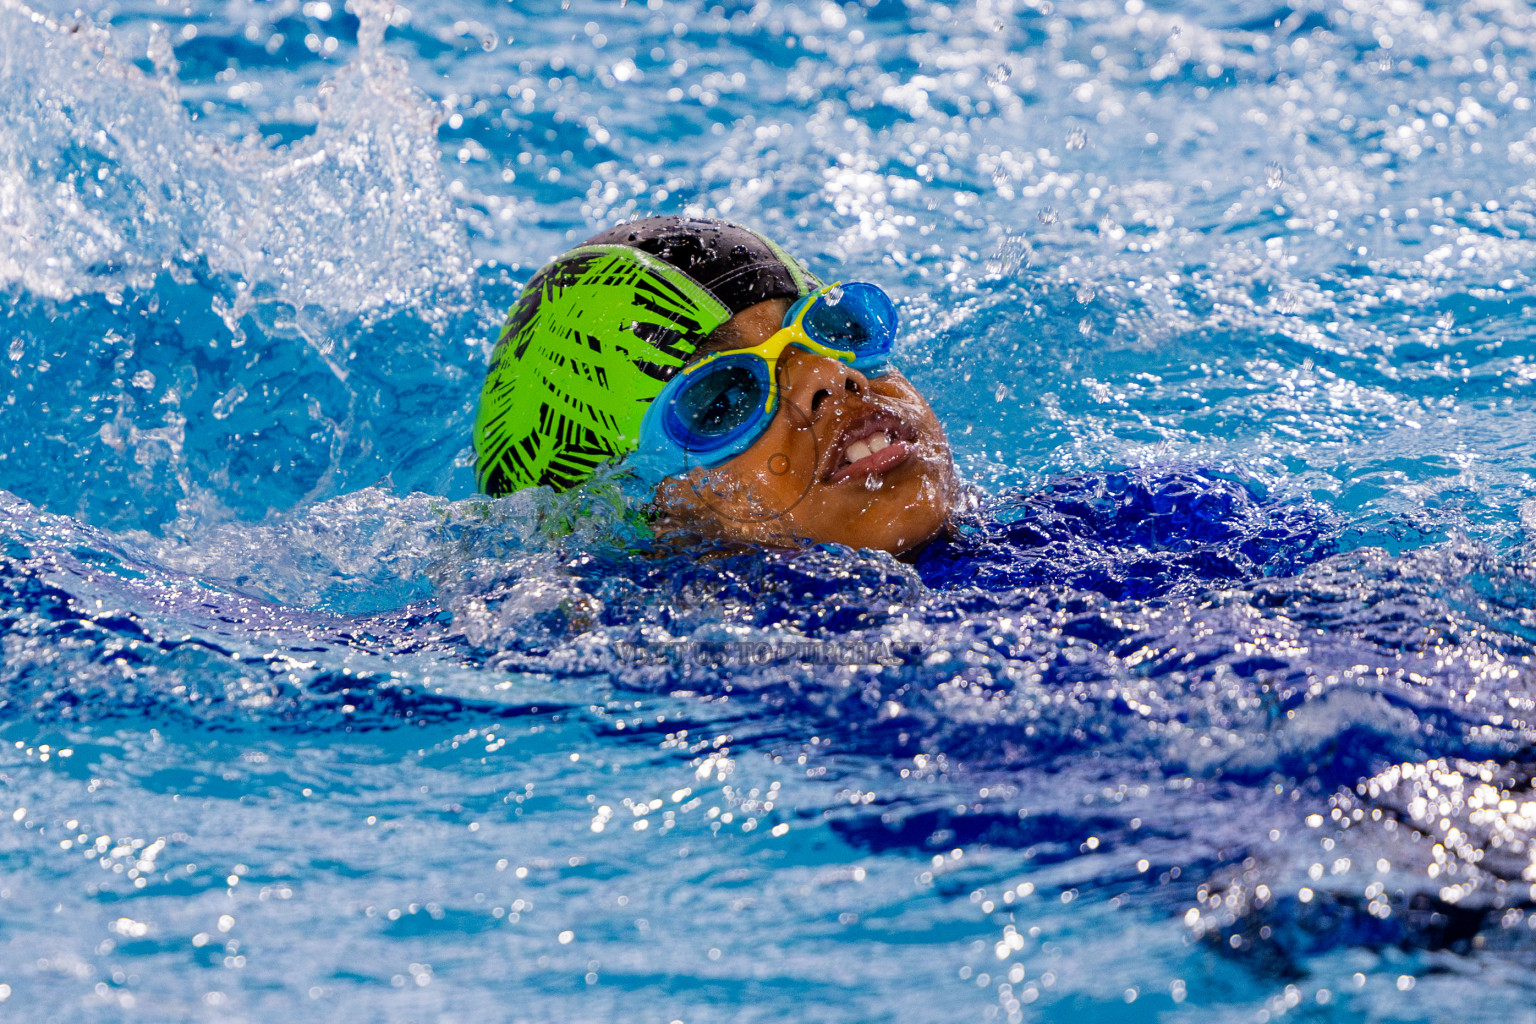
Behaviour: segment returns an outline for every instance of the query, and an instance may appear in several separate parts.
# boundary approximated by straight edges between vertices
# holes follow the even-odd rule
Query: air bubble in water
[[[1092,301],[1095,296],[1095,289],[1090,285],[1085,283],[1078,286],[1075,293],[1075,298],[1078,303],[1087,305],[1086,304]]]
[[[1043,225],[1048,225],[1056,223],[1058,218],[1057,211],[1052,206],[1048,206],[1037,212],[1037,219]]]
[[[1082,150],[1087,145],[1087,134],[1085,129],[1079,128],[1074,128],[1068,133],[1065,143],[1066,149],[1070,151],[1075,151]]]
[[[988,74],[985,80],[987,85],[995,87],[1002,85],[1010,80],[1012,73],[1011,69],[1005,64],[997,64]]]
[[[489,52],[493,51],[497,48],[499,41],[498,36],[494,33],[488,33],[481,39],[481,44],[484,51]]]
[[[1284,183],[1284,169],[1280,164],[1273,162],[1266,165],[1266,186],[1272,190],[1280,189]]]
[[[1448,310],[1441,313],[1435,322],[1437,327],[1444,331],[1448,331],[1455,325],[1455,314]]]
[[[999,384],[995,390],[994,397],[996,402],[1002,402],[1008,397],[1008,390],[1005,384]]]

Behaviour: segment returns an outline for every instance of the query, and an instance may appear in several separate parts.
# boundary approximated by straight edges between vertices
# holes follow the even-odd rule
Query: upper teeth
[[[882,431],[850,443],[845,450],[845,458],[849,464],[856,463],[873,454],[880,451],[892,443],[887,433]]]

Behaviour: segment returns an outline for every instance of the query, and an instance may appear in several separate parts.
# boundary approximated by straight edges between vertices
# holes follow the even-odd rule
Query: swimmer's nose
[[[793,346],[786,349],[779,362],[780,387],[785,401],[789,401],[813,423],[818,414],[828,410],[827,400],[857,395],[862,399],[869,394],[869,381],[861,372],[846,363]]]

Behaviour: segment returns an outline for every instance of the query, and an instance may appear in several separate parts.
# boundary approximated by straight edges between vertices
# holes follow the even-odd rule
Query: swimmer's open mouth
[[[824,475],[825,480],[834,483],[886,473],[907,461],[912,455],[915,432],[894,415],[881,410],[869,410],[856,417],[842,432],[829,451],[828,470]]]

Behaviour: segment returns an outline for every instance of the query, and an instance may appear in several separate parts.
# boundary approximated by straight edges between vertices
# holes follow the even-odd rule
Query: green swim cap
[[[497,496],[539,484],[564,491],[589,479],[600,465],[635,451],[647,406],[711,333],[736,313],[767,298],[798,298],[821,284],[780,247],[750,229],[715,220],[661,216],[607,230],[554,260],[528,282],[505,322],[491,358],[474,427],[477,481],[482,492]]]

